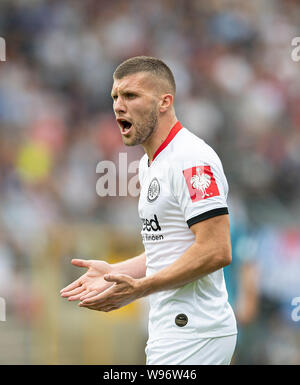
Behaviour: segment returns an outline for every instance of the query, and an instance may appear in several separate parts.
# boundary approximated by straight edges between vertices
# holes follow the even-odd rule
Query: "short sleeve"
[[[198,222],[220,215],[228,214],[227,196],[228,192],[228,184],[223,169],[222,165],[216,154],[216,159],[204,161],[200,159],[191,160],[184,162],[178,162],[171,168],[172,188],[175,197],[181,209],[185,219],[189,227]]]

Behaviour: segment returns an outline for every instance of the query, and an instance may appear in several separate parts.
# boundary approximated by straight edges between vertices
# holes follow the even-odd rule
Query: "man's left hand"
[[[103,277],[108,282],[113,282],[114,284],[103,292],[99,294],[92,297],[87,296],[87,298],[84,296],[80,298],[80,302],[78,306],[100,311],[107,312],[118,309],[126,305],[143,296],[143,292],[141,286],[141,279],[135,279],[127,275],[123,274],[108,274]]]

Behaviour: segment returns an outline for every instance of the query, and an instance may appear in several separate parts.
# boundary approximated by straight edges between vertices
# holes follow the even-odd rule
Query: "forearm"
[[[137,279],[145,277],[146,273],[146,256],[144,251],[143,253],[135,257],[131,258],[119,263],[113,264],[111,265],[114,273],[123,274],[125,274]]]
[[[149,295],[159,291],[173,289],[181,287],[223,267],[230,263],[231,253],[230,247],[228,248],[220,247],[215,243],[206,244],[204,247],[196,243],[194,243],[186,252],[171,265],[150,276],[144,278],[140,281],[141,285],[141,291],[144,293],[143,296]]]

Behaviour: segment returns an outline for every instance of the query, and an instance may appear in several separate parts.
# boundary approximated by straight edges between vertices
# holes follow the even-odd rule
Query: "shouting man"
[[[127,146],[142,145],[145,151],[139,166],[139,177],[141,188],[138,211],[142,222],[141,233],[145,249],[145,253],[120,263],[114,264],[93,260],[71,260],[74,265],[87,268],[87,272],[61,291],[61,295],[71,300],[80,300],[80,306],[95,310],[108,312],[126,305],[139,298],[149,296],[150,307],[148,328],[149,336],[146,348],[147,364],[230,364],[235,347],[237,330],[234,314],[229,304],[222,268],[231,263],[231,248],[229,219],[227,203],[228,184],[219,157],[210,146],[181,125],[176,116],[174,106],[176,87],[173,74],[165,63],[156,58],[140,56],[131,58],[120,64],[114,72],[112,92],[113,108],[123,141]]]

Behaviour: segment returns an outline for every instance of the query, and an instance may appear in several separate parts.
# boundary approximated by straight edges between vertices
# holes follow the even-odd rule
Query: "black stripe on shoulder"
[[[195,224],[202,221],[212,218],[216,216],[222,215],[229,214],[227,206],[222,208],[219,208],[208,211],[190,219],[187,222],[188,226],[190,227]]]

